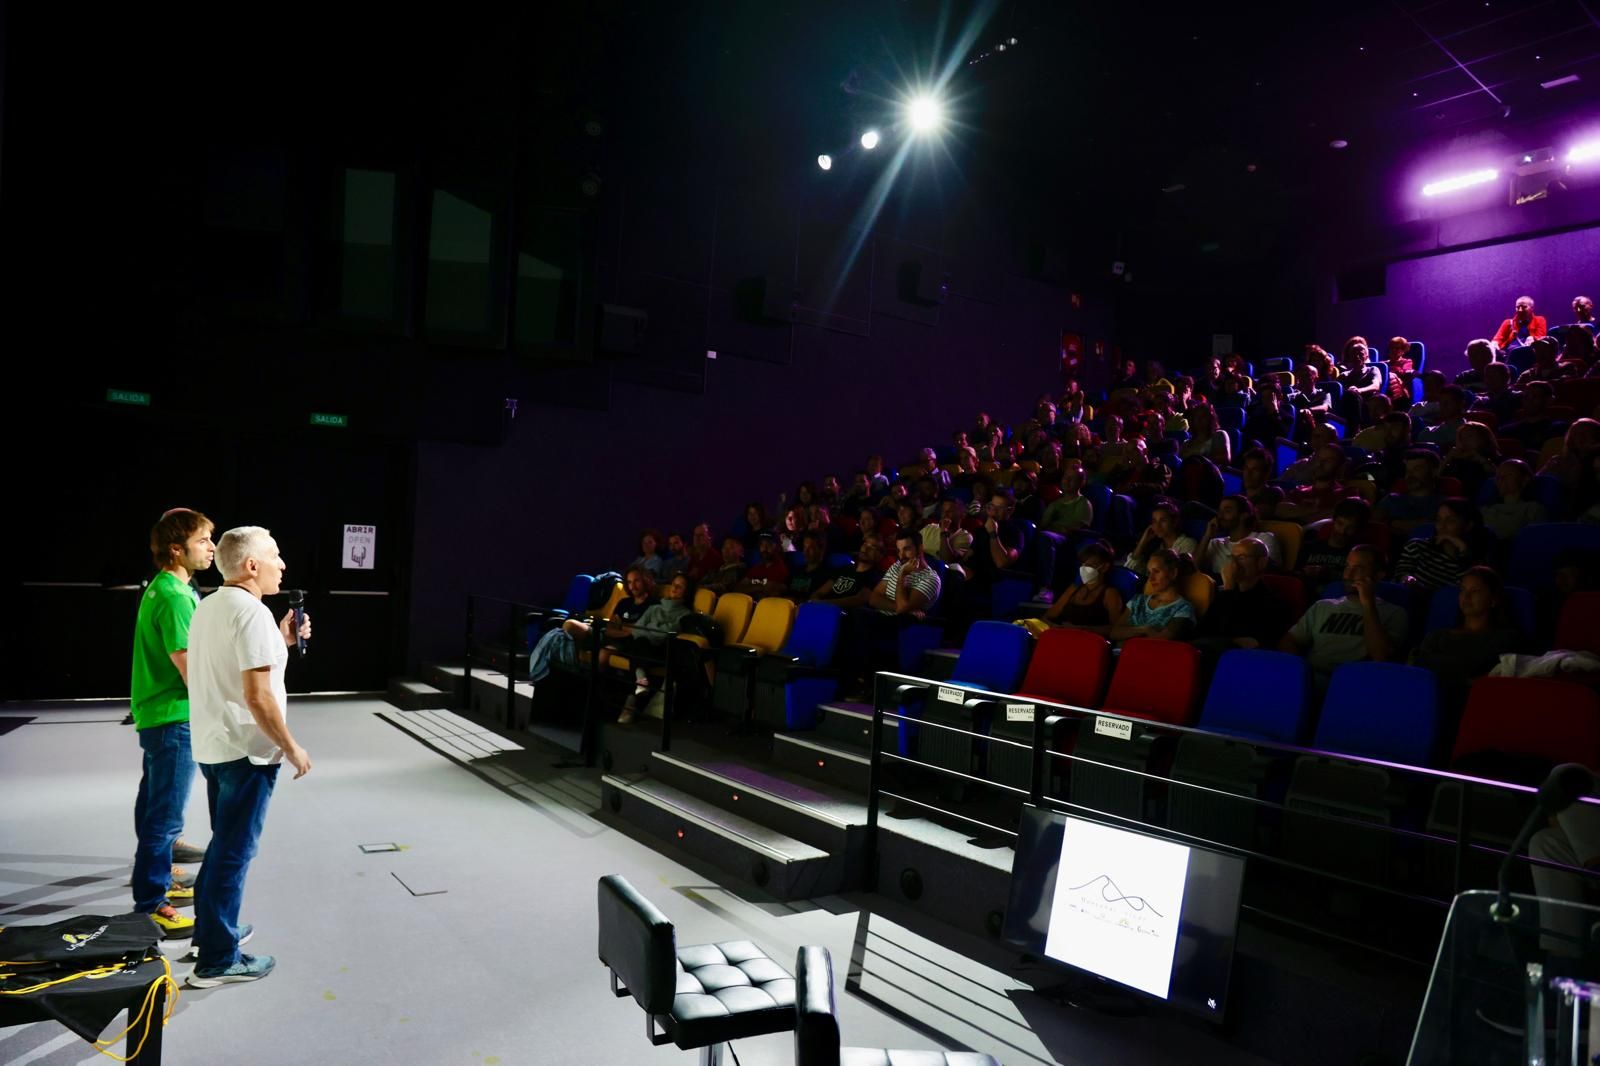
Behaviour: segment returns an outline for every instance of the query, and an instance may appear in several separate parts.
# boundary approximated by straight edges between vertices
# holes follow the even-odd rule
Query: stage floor
[[[1125,1020],[1057,1006],[1028,991],[1013,956],[992,944],[928,923],[879,897],[849,894],[794,903],[766,901],[751,889],[724,885],[705,868],[674,861],[599,816],[599,772],[552,769],[554,753],[527,736],[504,738],[450,712],[401,712],[374,698],[292,698],[290,724],[315,761],[306,779],[281,775],[246,893],[243,918],[257,928],[248,950],[278,956],[275,974],[258,983],[183,992],[164,1045],[169,1064],[556,1064],[693,1063],[692,1053],[648,1046],[641,1012],[631,999],[614,999],[596,954],[595,882],[604,873],[622,873],[676,921],[680,944],[749,937],[789,969],[801,944],[825,944],[834,958],[841,1030],[850,1045],[984,1050],[1005,1063],[1264,1063],[1195,1026],[1162,1014]],[[0,924],[39,924],[75,914],[126,912],[140,752],[124,704],[0,705]],[[57,1024],[0,1029],[0,1062],[15,1066],[107,1061]],[[792,1036],[782,1034],[735,1044],[742,1066],[776,1066],[793,1062]],[[200,844],[208,838],[202,779],[196,779],[185,837]],[[359,845],[392,842],[403,850],[366,855]],[[846,972],[860,972],[859,988],[845,989]]]

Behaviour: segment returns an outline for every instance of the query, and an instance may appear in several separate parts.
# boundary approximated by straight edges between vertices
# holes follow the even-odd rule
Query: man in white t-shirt
[[[253,857],[281,760],[290,763],[298,780],[311,769],[310,757],[287,730],[285,674],[289,646],[297,642],[292,610],[277,624],[261,598],[278,593],[286,566],[270,533],[261,527],[239,527],[226,532],[216,544],[216,564],[226,584],[196,607],[189,631],[188,663],[192,754],[205,779],[213,834],[196,886],[195,941],[199,961],[185,984],[199,988],[260,979],[270,973],[276,961],[271,957],[240,954],[239,945],[250,933],[238,920],[248,864]],[[298,636],[310,637],[310,621],[304,618]]]

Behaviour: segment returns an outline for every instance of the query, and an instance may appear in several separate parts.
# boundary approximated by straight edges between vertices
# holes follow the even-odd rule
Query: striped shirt
[[[1396,577],[1413,576],[1425,588],[1436,589],[1459,583],[1462,575],[1473,561],[1466,555],[1456,556],[1451,555],[1435,541],[1430,539],[1410,540],[1402,550],[1395,568]]]
[[[937,601],[941,590],[941,583],[938,574],[930,567],[925,567],[911,572],[908,578],[911,590],[922,593],[927,599],[925,610],[931,610]],[[897,596],[899,578],[906,564],[898,561],[884,574],[883,585],[885,595],[892,600]]]

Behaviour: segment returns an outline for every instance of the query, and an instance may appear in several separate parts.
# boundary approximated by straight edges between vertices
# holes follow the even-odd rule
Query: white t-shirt
[[[1234,542],[1227,536],[1215,537],[1207,543],[1205,560],[1198,560],[1207,572],[1220,575],[1231,557],[1231,548]],[[1265,531],[1257,531],[1248,535],[1262,541],[1267,550],[1269,560],[1274,566],[1283,567],[1282,548],[1275,534]]]
[[[245,703],[242,672],[270,666],[270,688],[286,718],[288,706],[284,675],[289,653],[281,632],[265,604],[243,589],[225,586],[198,604],[190,625],[188,656],[191,746],[196,763],[217,764],[248,758],[257,766],[279,762],[283,752],[262,732]]]

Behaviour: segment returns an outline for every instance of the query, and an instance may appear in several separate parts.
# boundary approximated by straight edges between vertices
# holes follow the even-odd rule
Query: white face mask
[[[1091,584],[1099,578],[1100,574],[1099,570],[1093,566],[1083,565],[1079,569],[1080,580],[1085,585]]]

